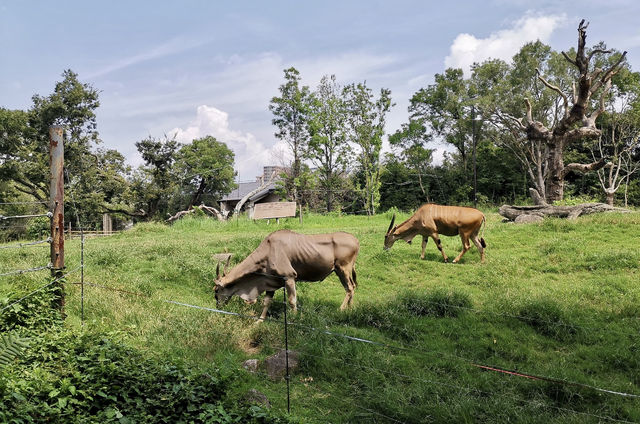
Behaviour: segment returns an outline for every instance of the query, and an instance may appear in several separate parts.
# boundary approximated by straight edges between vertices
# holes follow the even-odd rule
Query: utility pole
[[[50,148],[50,210],[53,215],[51,221],[51,272],[52,278],[61,278],[63,276],[64,264],[64,180],[63,176],[64,162],[63,127],[55,125],[49,128]],[[58,282],[59,292],[59,297],[58,304],[61,311],[64,311],[65,299],[64,287],[62,281]]]

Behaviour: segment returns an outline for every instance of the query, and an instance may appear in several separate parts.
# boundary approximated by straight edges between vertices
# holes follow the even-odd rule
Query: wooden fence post
[[[60,278],[63,276],[64,264],[64,177],[63,179],[64,162],[63,127],[55,125],[49,128],[50,144],[50,209],[53,215],[51,221],[51,274],[53,278]],[[61,280],[58,284],[59,290],[59,297],[58,304],[61,311],[64,311],[65,299],[64,286]]]

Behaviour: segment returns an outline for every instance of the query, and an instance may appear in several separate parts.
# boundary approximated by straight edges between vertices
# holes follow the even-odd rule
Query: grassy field
[[[267,357],[284,346],[282,291],[276,293],[271,322],[255,325],[253,320],[199,310],[165,302],[169,300],[213,308],[214,253],[232,252],[234,265],[248,255],[267,234],[282,227],[309,234],[342,230],[356,234],[362,246],[357,263],[358,286],[351,311],[338,312],[345,291],[334,274],[321,283],[298,284],[299,313],[288,318],[297,325],[289,326],[289,346],[301,353],[301,367],[291,379],[291,416],[306,423],[389,422],[483,422],[566,423],[640,421],[640,398],[616,395],[582,385],[640,396],[640,213],[587,216],[573,221],[550,219],[541,224],[518,225],[502,223],[498,213],[486,211],[487,262],[483,265],[474,246],[458,264],[445,264],[432,241],[428,242],[426,260],[420,260],[420,238],[411,245],[398,241],[391,251],[382,251],[382,241],[391,216],[308,216],[302,225],[292,219],[278,225],[240,220],[222,223],[207,219],[184,219],[171,226],[145,223],[119,235],[85,241],[85,281],[144,295],[140,296],[86,285],[84,296],[84,326],[98,331],[117,329],[127,332],[129,342],[149,355],[174,358],[197,366],[214,362],[227,369],[239,369],[245,359]],[[274,408],[286,411],[286,383],[246,372],[230,395],[240,397],[251,387],[267,394]],[[46,263],[47,248],[0,250],[1,272]],[[43,282],[43,272],[0,279],[0,297],[15,289],[25,293]],[[80,286],[67,284],[67,324],[80,328]],[[73,240],[66,243],[67,270],[75,269],[80,263],[80,241]],[[560,384],[481,369],[477,364],[569,382]],[[258,315],[261,305],[246,306],[236,298],[225,309],[247,315]],[[461,250],[459,237],[441,237],[445,251],[452,258]],[[78,271],[68,276],[68,284],[81,280]],[[359,342],[340,335],[366,339],[376,343]],[[400,213],[397,222],[410,216]]]

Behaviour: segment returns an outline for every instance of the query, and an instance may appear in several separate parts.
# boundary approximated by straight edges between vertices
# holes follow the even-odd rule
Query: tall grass
[[[305,233],[348,231],[359,237],[361,248],[357,263],[358,285],[352,310],[339,312],[345,291],[334,274],[321,283],[298,283],[299,312],[289,318],[297,324],[289,326],[289,344],[302,355],[301,367],[292,378],[292,415],[306,422],[391,422],[388,417],[405,422],[598,422],[609,419],[640,421],[640,401],[583,388],[515,377],[479,369],[470,364],[480,364],[640,395],[640,213],[587,216],[574,221],[548,219],[540,224],[518,225],[502,223],[498,215],[489,211],[485,233],[487,264],[482,264],[474,246],[458,264],[445,264],[431,240],[424,260],[420,260],[420,239],[411,245],[399,242],[389,251],[382,251],[383,238],[391,214],[373,216],[305,216],[303,225],[293,218],[276,225],[239,219],[223,223],[207,219],[184,219],[171,226],[144,223],[125,233],[85,242],[85,281],[140,294],[134,295],[85,286],[85,325],[99,330],[124,329],[130,342],[149,355],[179,358],[195,365],[214,362],[235,369],[247,358],[264,358],[283,346],[282,308],[283,292],[277,292],[272,311],[273,322],[256,325],[252,319],[227,316],[163,302],[169,300],[214,308],[213,287],[216,264],[213,253],[233,252],[232,265],[240,262],[271,232],[282,227]],[[286,409],[285,383],[250,374],[234,388],[239,398],[251,386],[267,394],[275,408]],[[67,284],[67,324],[73,327],[81,326],[79,286]],[[0,286],[0,295],[37,286],[41,277],[19,276]],[[25,264],[37,259],[37,250],[15,249],[19,252],[0,251],[0,260]],[[261,305],[248,306],[236,299],[226,309],[248,316],[258,315]],[[79,262],[79,240],[67,242],[67,268],[74,268]],[[443,247],[450,257],[461,249],[459,237],[442,237]],[[375,343],[363,343],[339,335],[369,340]],[[409,216],[399,212],[398,222]],[[67,283],[79,281],[76,273]]]

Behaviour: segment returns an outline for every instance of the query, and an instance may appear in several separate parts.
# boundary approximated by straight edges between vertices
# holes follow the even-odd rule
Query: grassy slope
[[[152,354],[173,356],[197,363],[214,361],[236,369],[245,358],[263,358],[284,344],[282,326],[272,322],[256,327],[251,321],[159,302],[159,298],[215,308],[212,291],[216,263],[210,259],[213,253],[233,251],[235,264],[251,252],[268,233],[282,227],[308,233],[342,230],[354,233],[361,241],[355,308],[344,314],[337,310],[345,294],[336,276],[331,276],[323,283],[299,283],[300,313],[292,319],[305,325],[364,338],[403,349],[364,344],[322,334],[303,327],[290,327],[290,343],[303,353],[302,370],[292,378],[292,414],[310,422],[389,422],[383,415],[407,422],[451,421],[482,422],[597,422],[603,417],[640,422],[640,402],[586,389],[518,378],[472,368],[471,362],[502,367],[632,393],[640,393],[640,247],[640,214],[591,216],[572,221],[550,219],[539,225],[502,224],[496,213],[487,213],[487,264],[481,265],[474,246],[458,265],[444,264],[431,240],[424,261],[419,260],[420,239],[411,245],[399,242],[389,252],[382,251],[382,238],[391,216],[361,217],[309,217],[302,226],[294,219],[277,226],[243,221],[182,220],[171,227],[155,224],[141,225],[123,235],[87,240],[85,281],[145,294],[151,298],[120,294],[93,287],[85,287],[85,320],[89,326],[126,329],[133,343]],[[265,392],[277,408],[286,408],[285,384],[268,381],[261,376],[249,376],[237,388],[238,395],[251,386]],[[45,248],[0,250],[4,270],[38,262]],[[79,287],[68,287],[68,325],[80,326]],[[79,262],[79,241],[67,242],[67,267],[72,270]],[[32,274],[10,279],[12,287],[37,287],[39,277]],[[442,237],[446,254],[453,258],[460,248],[459,237]],[[235,300],[227,308],[245,314],[257,314],[259,306],[246,306]],[[283,317],[280,302],[273,309],[275,319]],[[441,304],[461,305],[442,310]],[[10,287],[0,285],[0,295]],[[79,281],[78,272],[69,281]]]

